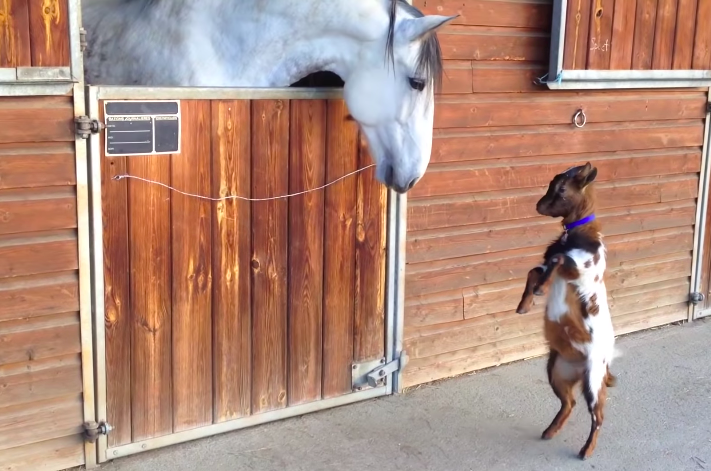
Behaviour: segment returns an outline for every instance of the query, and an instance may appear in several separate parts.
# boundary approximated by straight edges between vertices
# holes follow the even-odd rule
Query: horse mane
[[[435,91],[439,91],[441,86],[443,71],[443,59],[439,40],[436,33],[427,35],[423,42],[417,61],[416,72],[419,77],[426,80],[435,87]],[[391,0],[389,16],[390,15],[386,46],[386,57],[391,59],[394,66],[394,37],[396,18],[398,6],[415,18],[421,18],[425,16],[421,11],[404,0]]]

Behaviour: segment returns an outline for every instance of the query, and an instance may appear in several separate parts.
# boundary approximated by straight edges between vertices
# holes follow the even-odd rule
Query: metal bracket
[[[87,46],[87,41],[86,37],[87,35],[86,31],[83,27],[79,29],[80,45],[80,50],[83,54]]]
[[[106,422],[96,423],[98,422],[87,422],[83,424],[84,429],[83,436],[85,441],[90,442],[96,442],[100,435],[107,435],[113,428]]]
[[[104,125],[97,120],[93,120],[86,116],[80,116],[75,118],[76,134],[83,139],[89,139],[90,134],[94,134],[99,133],[103,128],[104,130]]]
[[[384,357],[376,360],[360,363],[354,363],[352,366],[352,385],[353,389],[359,391],[368,388],[374,388],[385,385],[390,375],[403,369],[407,362],[408,358],[404,350],[399,358],[387,363]]]
[[[699,303],[704,301],[705,297],[703,293],[699,292],[691,292],[689,298],[689,302],[695,305]]]

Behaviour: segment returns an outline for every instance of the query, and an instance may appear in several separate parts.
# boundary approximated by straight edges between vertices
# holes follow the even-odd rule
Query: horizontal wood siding
[[[70,63],[68,0],[5,0],[0,3],[0,68],[33,67],[68,67]]]
[[[57,470],[84,464],[83,443],[81,437],[83,418],[77,239],[77,212],[72,97],[28,97],[24,98],[0,98],[0,469]]]
[[[711,69],[711,29],[707,27],[711,14],[711,0],[568,0],[568,10],[564,35],[565,48],[563,62],[563,69],[590,70],[638,70]]]
[[[500,43],[495,62],[473,54],[466,63],[461,54],[448,50],[446,57],[458,59],[449,65],[472,71],[472,92],[445,90],[437,99],[432,159],[425,177],[409,192],[404,345],[411,359],[403,373],[406,387],[544,353],[547,349],[542,334],[542,299],[538,297],[531,314],[514,314],[529,269],[539,263],[545,246],[560,232],[559,221],[537,215],[534,207],[554,174],[588,160],[598,167],[598,210],[609,252],[607,282],[617,334],[621,334],[686,318],[706,97],[705,91],[636,90],[574,93],[544,90],[532,84],[532,78],[544,70],[546,61],[533,47],[521,58],[519,44]],[[459,50],[477,48],[476,29],[489,27],[492,34],[524,38],[534,44],[550,27],[549,13],[535,13],[551,7],[548,1],[482,1],[448,2],[414,2],[430,11],[445,14],[487,11],[486,20],[466,14],[439,34],[444,44],[468,30],[472,45],[460,44]],[[587,123],[582,129],[572,126],[572,119],[578,108],[586,111]],[[604,23],[602,29],[615,27]]]
[[[112,447],[350,393],[353,361],[379,358],[384,355],[385,218],[387,205],[385,188],[375,181],[372,169],[323,190],[299,196],[250,203],[235,199],[211,202],[174,193],[162,187],[128,179],[114,181],[112,176],[127,173],[171,185],[182,191],[208,196],[276,197],[319,187],[371,162],[359,144],[358,126],[346,120],[347,110],[341,100],[182,100],[182,153],[166,156],[102,157],[108,422],[115,428],[107,439]]]

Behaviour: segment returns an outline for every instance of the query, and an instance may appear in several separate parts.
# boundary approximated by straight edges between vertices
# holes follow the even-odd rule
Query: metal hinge
[[[96,442],[100,435],[107,435],[113,428],[106,422],[87,422],[83,424],[84,430],[83,434],[85,441],[90,442]]]
[[[100,132],[104,127],[102,123],[97,120],[93,120],[86,116],[80,116],[75,118],[75,123],[76,131],[77,135],[84,139],[88,139],[90,134],[94,134]]]
[[[385,385],[388,377],[394,373],[402,370],[406,365],[408,359],[407,355],[403,350],[399,358],[387,363],[384,357],[376,360],[360,363],[352,363],[352,385],[353,389],[359,391],[369,387],[373,388]]]
[[[80,50],[83,54],[87,46],[87,40],[86,38],[87,34],[85,29],[80,27],[79,31],[80,43]]]
[[[691,292],[689,298],[689,302],[695,305],[699,303],[704,301],[705,297],[703,293],[699,292]]]

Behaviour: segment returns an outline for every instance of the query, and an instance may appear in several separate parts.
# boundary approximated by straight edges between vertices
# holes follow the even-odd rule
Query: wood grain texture
[[[695,69],[707,70],[711,69],[711,28],[709,28],[709,18],[711,18],[711,0],[698,0],[698,6],[696,18],[697,20],[694,44],[694,51],[692,61],[692,68]]]
[[[612,32],[615,4],[615,0],[592,0],[593,5],[590,20],[591,22],[589,32],[588,48],[587,69],[592,70],[608,70],[610,66],[611,56],[612,36]]]
[[[0,5],[0,68],[30,67],[31,63],[30,36],[30,28],[28,4],[26,0],[5,0]]]
[[[451,24],[457,24],[479,26],[494,26],[518,28],[534,28],[544,30],[550,29],[552,12],[552,4],[548,2],[508,2],[485,0],[471,0],[464,2],[460,0],[417,0],[412,3],[425,14],[444,15],[448,16],[459,15]]]
[[[678,0],[658,0],[657,18],[655,27],[652,68],[656,70],[667,70],[672,68],[673,57],[678,8]]]
[[[614,10],[615,8],[612,29],[612,38],[610,56],[610,70],[631,70],[633,51],[636,11],[637,1],[615,1]]]
[[[674,49],[672,65],[673,69],[687,70],[691,68],[694,49],[694,42],[696,27],[697,0],[678,0],[677,18],[675,32]]]
[[[10,449],[3,452],[3,465],[8,469],[15,470],[52,471],[85,465],[84,447],[85,443],[79,434],[35,443]]]
[[[633,45],[632,69],[637,70],[648,70],[652,68],[653,53],[654,45],[654,36],[657,12],[658,0],[638,0],[637,4]]]
[[[322,394],[325,399],[351,392],[351,364],[353,360],[353,331],[355,284],[355,246],[357,179],[351,178],[339,181],[325,190],[324,242],[326,248],[324,254],[323,297],[323,377]],[[344,120],[348,112],[343,100],[333,100],[328,102],[326,173],[326,181],[330,182],[357,169],[359,162],[359,133],[355,123]]]
[[[359,173],[358,180],[357,219],[356,234],[356,298],[354,328],[354,361],[363,361],[375,359],[384,356],[385,326],[385,287],[386,212],[388,197],[387,188],[375,179],[375,168]],[[360,168],[371,163],[365,139],[360,139]]]
[[[22,144],[0,145],[0,190],[9,189],[46,187],[53,186],[70,186],[76,183],[74,148],[73,143],[52,145],[40,144]]]
[[[563,67],[565,69],[582,70],[586,68],[587,61],[589,32],[591,18],[592,4],[592,0],[572,0],[568,2],[566,23],[564,48]]]
[[[131,336],[131,415],[132,441],[138,441],[171,433],[173,429],[171,362],[172,313],[171,290],[171,260],[170,191],[164,188],[132,180],[128,185],[130,288]],[[170,162],[167,156],[151,156],[127,159],[128,172],[132,175],[166,183],[170,183]]]
[[[73,108],[71,97],[11,97],[9,98],[0,98],[0,145],[7,143],[39,143],[62,142],[73,142],[75,138],[73,118]]]
[[[0,321],[7,321],[21,318],[26,319],[68,312],[75,312],[79,310],[78,278],[74,272],[63,274],[42,275],[35,277],[23,277],[15,279],[0,279]]]
[[[69,14],[67,0],[28,0],[30,20],[31,50],[32,66],[39,67],[65,67],[70,65]]]
[[[127,173],[126,157],[108,159],[103,158],[101,171],[102,181],[102,201],[107,202],[102,208],[103,235],[104,289],[104,319],[106,354],[106,369],[107,419],[115,429],[107,438],[110,447],[130,443],[132,437],[131,426],[132,360],[132,322],[130,288],[129,227],[128,194],[128,180],[114,181],[113,176]]]
[[[547,60],[550,40],[547,34],[539,31],[531,30],[514,30],[507,28],[450,26],[445,31],[438,33],[444,57],[451,60],[471,60],[478,61],[482,60],[523,61],[537,61],[541,62]]]
[[[65,187],[57,190],[37,189],[31,192],[7,191],[0,190],[0,234],[14,234],[26,232],[39,232],[75,228],[77,224],[77,217],[76,198],[72,187]]]
[[[10,332],[0,331],[0,364],[6,364],[37,360],[76,353],[80,352],[81,348],[80,344],[78,315],[70,313],[69,319],[64,319],[56,325],[42,326],[43,318],[34,318],[28,322],[23,322],[23,329]]]
[[[213,413],[215,423],[249,415],[251,408],[251,277],[250,273],[251,239],[251,206],[249,202],[231,199],[218,202],[213,205],[212,225],[213,251],[212,271],[213,283],[213,362],[214,386]],[[213,164],[212,187],[217,196],[239,195],[248,196],[251,191],[251,107],[249,101],[212,101],[212,154]]]
[[[253,342],[252,413],[258,413],[287,407],[287,347],[288,213],[288,202],[283,199],[254,203],[252,209],[252,330]],[[252,104],[252,196],[256,198],[272,197],[287,194],[289,185],[289,102],[282,100],[254,100]]]
[[[497,61],[485,62],[487,61],[478,61],[472,63],[472,75],[473,77],[472,88],[475,93],[501,93],[516,92],[514,93],[543,91],[548,88],[534,84],[535,79],[545,74],[545,65],[542,63],[517,63]],[[434,110],[437,114],[438,107]]]
[[[3,262],[0,266],[0,277],[18,277],[32,275],[62,272],[78,269],[77,243],[74,234],[70,232],[63,232],[58,234],[20,237],[13,235],[0,237],[0,258]],[[11,236],[11,239],[3,239]]]
[[[289,200],[289,299],[288,328],[289,345],[288,402],[290,406],[321,399],[322,374],[323,284],[324,236],[324,192],[318,191],[294,197]],[[293,100],[291,104],[289,175],[289,194],[320,187],[325,183],[326,127],[326,100]]]
[[[450,94],[468,94],[472,92],[472,65],[471,61],[444,60],[444,69],[442,79],[441,93]]]
[[[173,428],[175,432],[212,424],[212,282],[211,205],[208,201],[173,193],[171,200],[172,268],[172,335]],[[182,134],[181,153],[171,156],[171,184],[185,192],[201,195],[211,195],[211,104],[207,101],[187,100],[181,102]]]

